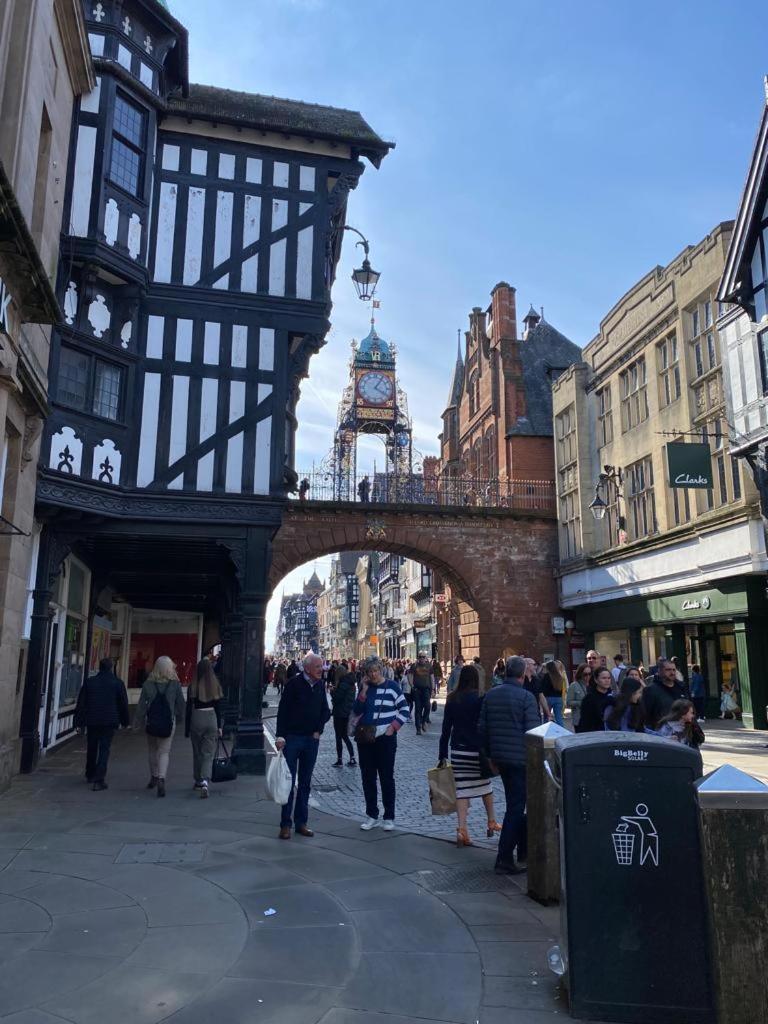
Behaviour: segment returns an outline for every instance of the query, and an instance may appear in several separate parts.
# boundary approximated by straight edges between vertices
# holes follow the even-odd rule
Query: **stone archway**
[[[423,510],[347,507],[321,503],[291,504],[274,539],[269,580],[272,591],[286,574],[304,563],[341,550],[387,551],[409,557],[440,571],[459,601],[461,643],[465,657],[478,657],[489,668],[501,653],[510,650],[538,655],[552,647],[551,618],[557,612],[556,569],[556,524],[551,516],[502,510]]]

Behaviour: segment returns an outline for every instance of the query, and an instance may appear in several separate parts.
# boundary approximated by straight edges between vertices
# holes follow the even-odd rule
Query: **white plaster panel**
[[[261,159],[248,157],[246,160],[246,173],[245,177],[247,182],[260,184],[262,180],[262,163]]]
[[[242,489],[243,444],[244,436],[242,432],[227,440],[227,457],[225,477],[225,490],[229,493],[240,493]]]
[[[108,245],[113,246],[117,238],[119,226],[119,208],[117,203],[114,198],[110,198],[106,203],[104,221],[104,231],[105,239]]]
[[[97,76],[95,80],[96,84],[94,89],[81,97],[81,103],[80,107],[81,111],[91,113],[98,113],[99,109],[101,86],[101,77]]]
[[[169,466],[185,455],[187,447],[187,426],[189,402],[189,376],[174,376],[172,390],[172,404],[169,449]]]
[[[130,72],[131,68],[132,55],[129,49],[120,43],[118,46],[117,63],[124,67],[124,68]]]
[[[301,165],[300,170],[300,190],[305,191],[315,191],[315,168]]]
[[[244,201],[243,238],[243,244],[244,248],[258,241],[260,234],[261,197],[246,195]],[[256,292],[257,288],[258,260],[258,255],[254,254],[243,262],[241,272],[241,291]]]
[[[138,258],[141,248],[142,226],[141,219],[137,213],[133,212],[129,219],[127,239],[127,245],[130,257],[134,260]]]
[[[72,325],[77,315],[78,303],[78,294],[76,282],[70,280],[64,298],[64,311],[66,324]]]
[[[196,174],[205,175],[207,172],[207,151],[201,149],[193,148],[191,151],[191,173]]]
[[[269,283],[269,295],[283,296],[285,292],[286,250],[286,240],[283,239],[271,245],[270,250]]]
[[[188,319],[177,319],[176,334],[175,357],[177,361],[190,361],[192,352],[192,341],[193,321]]]
[[[218,379],[206,377],[202,379],[200,421],[200,434],[199,438],[201,442],[212,436],[216,429],[218,397]]]
[[[310,203],[303,202],[299,204],[299,214],[303,215],[308,212],[314,204]]]
[[[111,314],[103,295],[97,294],[88,307],[87,316],[96,338],[101,338],[105,332],[109,329],[111,322]]]
[[[155,476],[155,462],[156,456],[161,376],[156,373],[146,373],[144,379],[144,388],[139,452],[137,468],[137,487],[146,487],[152,482]]]
[[[255,454],[254,493],[261,494],[268,494],[270,490],[271,427],[271,416],[257,423],[256,431]]]
[[[231,366],[239,368],[245,368],[247,364],[247,354],[248,332],[247,326],[234,324],[232,330],[231,361]]]
[[[64,426],[52,436],[49,463],[51,469],[71,475],[79,476],[81,471],[83,445],[81,440],[77,437],[73,428]]]
[[[132,323],[129,319],[123,325],[120,331],[121,345],[122,349],[127,349],[130,343],[132,332]]]
[[[164,170],[178,171],[179,167],[180,147],[178,146],[165,143],[163,146],[162,159],[162,166]]]
[[[94,56],[102,56],[104,52],[104,48],[105,38],[103,34],[99,33],[88,33],[88,37],[91,50]]]
[[[757,400],[759,395],[758,388],[756,365],[756,352],[754,346],[747,344],[743,349],[744,386],[745,396],[745,404],[749,404]]]
[[[154,89],[154,73],[152,68],[143,61],[140,64],[139,75],[141,82],[151,90]]]
[[[741,384],[740,361],[740,346],[736,345],[728,350],[729,381],[734,408],[740,408],[744,403],[744,397]]]
[[[101,483],[119,485],[121,469],[121,454],[112,439],[106,439],[94,448],[93,456],[92,479]]]
[[[214,268],[229,258],[231,251],[233,199],[233,193],[220,191],[217,194],[217,201],[214,246]],[[213,283],[213,288],[229,288],[229,273],[226,273]]]
[[[219,176],[220,178],[232,180],[235,174],[235,157],[233,154],[221,153],[219,156]]]
[[[274,368],[274,329],[270,328],[261,328],[259,334],[259,369],[265,371],[272,371]]]
[[[183,487],[183,474],[181,474],[173,479],[167,486],[169,490],[181,490]]]
[[[173,252],[177,196],[177,184],[168,182],[161,182],[160,191],[155,260],[154,281],[170,283]]]
[[[196,488],[199,491],[211,491],[213,487],[214,452],[210,451],[200,459],[198,461]]]
[[[163,355],[164,317],[155,315],[148,316],[146,351],[146,356],[150,358],[162,359]]]
[[[218,365],[220,353],[220,324],[215,322],[206,322],[204,330],[204,347],[203,360],[205,364],[212,365]]]
[[[312,295],[313,227],[310,226],[299,231],[297,245],[297,267],[296,290],[297,299],[311,299]]]
[[[245,407],[245,381],[232,380],[230,384],[229,424],[243,416]]]
[[[241,291],[254,293],[257,291],[258,273],[258,255],[254,255],[244,260],[241,266]]]
[[[89,225],[94,166],[95,149],[97,129],[93,126],[79,125],[78,130],[70,219],[71,233],[76,236],[87,236]]]
[[[257,400],[259,404],[271,395],[272,391],[272,387],[270,384],[260,383],[257,390]]]
[[[288,201],[277,199],[272,202],[272,230],[276,231],[281,229],[287,225],[288,215]]]
[[[194,285],[200,280],[204,221],[205,189],[193,187],[189,189],[185,251],[185,256],[183,272],[183,284]]]
[[[273,182],[274,186],[287,188],[289,183],[289,164],[282,162],[274,162]]]

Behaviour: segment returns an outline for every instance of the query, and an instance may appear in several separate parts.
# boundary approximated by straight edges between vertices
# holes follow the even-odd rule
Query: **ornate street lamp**
[[[596,521],[603,521],[610,507],[600,495],[601,487],[607,495],[609,485],[615,487],[616,505],[616,520],[617,538],[621,544],[626,540],[626,521],[619,508],[619,502],[624,497],[621,489],[623,482],[623,473],[620,467],[605,465],[595,486],[595,497],[588,507]]]
[[[362,246],[364,250],[364,258],[361,267],[354,269],[351,276],[358,295],[361,301],[368,301],[372,299],[381,273],[373,269],[369,260],[369,242],[358,230],[346,224],[343,230],[355,232],[361,240],[356,242],[356,246]]]

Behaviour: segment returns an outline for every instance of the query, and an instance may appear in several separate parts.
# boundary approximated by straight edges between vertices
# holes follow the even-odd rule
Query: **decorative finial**
[[[768,75],[765,75],[763,80],[764,88],[766,103],[768,103]]]

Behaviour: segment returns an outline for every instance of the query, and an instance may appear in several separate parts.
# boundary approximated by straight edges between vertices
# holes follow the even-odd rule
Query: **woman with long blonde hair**
[[[195,680],[188,687],[186,707],[186,722],[185,735],[191,739],[193,755],[194,788],[199,790],[200,798],[208,798],[208,784],[211,777],[212,764],[219,738],[222,734],[222,708],[223,692],[210,660],[206,657],[198,663]]]
[[[185,702],[173,659],[167,656],[160,656],[156,661],[151,673],[143,684],[134,722],[134,730],[144,727],[147,735],[150,780],[146,788],[151,789],[157,788],[157,797],[165,797],[165,783],[176,722],[182,720],[185,712]]]

